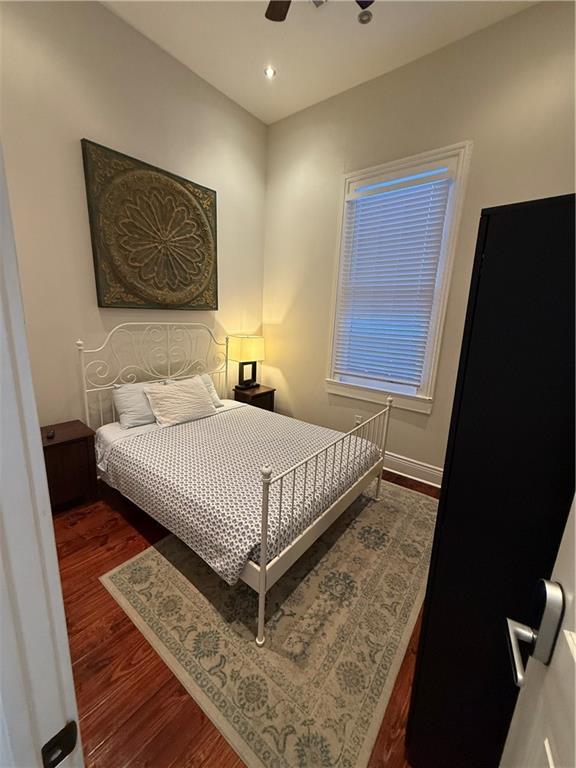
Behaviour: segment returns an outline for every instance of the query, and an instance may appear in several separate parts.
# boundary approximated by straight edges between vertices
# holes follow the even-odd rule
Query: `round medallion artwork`
[[[206,290],[215,269],[215,246],[212,231],[202,206],[193,194],[171,177],[151,170],[130,170],[116,176],[107,187],[100,204],[100,220],[102,236],[114,273],[130,292],[144,301],[166,306],[178,306],[189,304]]]

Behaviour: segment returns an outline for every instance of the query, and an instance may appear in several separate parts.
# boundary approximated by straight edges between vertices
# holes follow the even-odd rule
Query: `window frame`
[[[460,222],[472,148],[472,141],[463,142],[344,175],[344,179],[332,295],[330,325],[328,373],[325,382],[328,393],[379,404],[384,403],[389,395],[393,395],[395,406],[404,409],[429,414],[433,407],[438,364],[454,261],[455,249]],[[439,167],[448,169],[442,176],[450,176],[453,180],[447,207],[445,228],[438,267],[426,353],[422,386],[415,392],[413,386],[388,383],[385,389],[343,382],[334,376],[335,345],[335,332],[341,272],[346,205],[349,200],[369,196],[369,192],[359,195],[358,191],[365,187],[385,183],[390,184],[394,179],[429,171]],[[421,179],[416,179],[404,186],[421,183]],[[442,178],[441,172],[432,178]]]

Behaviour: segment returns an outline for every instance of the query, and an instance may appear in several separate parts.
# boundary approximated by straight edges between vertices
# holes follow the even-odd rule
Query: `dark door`
[[[530,624],[533,591],[539,578],[550,576],[574,491],[574,195],[489,209],[482,212],[448,445],[407,735],[408,757],[414,768],[495,768],[499,761],[518,692],[513,682],[506,638],[506,616]]]

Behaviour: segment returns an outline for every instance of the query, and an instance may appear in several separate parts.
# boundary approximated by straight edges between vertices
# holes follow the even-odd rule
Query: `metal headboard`
[[[167,379],[181,379],[203,373],[212,375],[216,389],[221,396],[227,396],[228,336],[223,342],[217,341],[211,329],[200,323],[157,323],[127,322],[117,326],[110,331],[100,347],[93,349],[85,349],[82,339],[76,342],[79,353],[85,422],[91,426],[100,426],[116,419],[112,393],[115,385],[138,382],[149,382]]]

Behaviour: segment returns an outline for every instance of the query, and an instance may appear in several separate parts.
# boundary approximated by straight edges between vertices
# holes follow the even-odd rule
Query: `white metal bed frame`
[[[266,593],[295,562],[366,488],[377,478],[376,498],[379,494],[392,400],[389,396],[385,407],[372,417],[275,477],[270,466],[262,466],[261,537],[259,564],[249,560],[240,578],[259,594],[256,644],[261,647],[265,642],[265,619]],[[117,384],[186,378],[203,372],[212,375],[219,396],[227,396],[228,338],[220,343],[207,326],[197,323],[152,323],[130,322],[118,325],[109,332],[101,346],[94,349],[86,349],[82,340],[76,342],[79,353],[85,419],[87,424],[103,424],[117,420],[111,392]],[[290,532],[294,527],[294,511],[300,505],[303,510],[307,503],[311,509],[325,501],[327,480],[329,488],[334,488],[336,472],[341,470],[344,458],[348,466],[351,454],[353,462],[374,452],[377,448],[376,458],[358,479],[322,511],[305,530],[297,533],[287,546],[280,547],[282,514],[290,514]],[[269,522],[274,510],[271,501],[271,489],[277,490],[278,506],[278,535],[275,542],[269,542]],[[294,497],[298,476],[304,479],[299,499]],[[284,512],[283,500],[288,498],[288,511]]]

